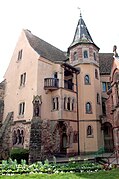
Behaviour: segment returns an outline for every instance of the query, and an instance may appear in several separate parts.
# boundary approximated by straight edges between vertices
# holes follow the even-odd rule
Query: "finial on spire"
[[[117,50],[117,46],[115,44],[113,47],[114,56],[117,57],[118,55]]]
[[[81,8],[77,7],[78,10],[80,10],[80,18],[82,18]]]

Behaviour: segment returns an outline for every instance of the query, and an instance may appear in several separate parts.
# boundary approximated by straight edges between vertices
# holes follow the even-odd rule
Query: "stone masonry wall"
[[[32,163],[37,161],[41,161],[47,158],[48,158],[54,154],[54,153],[59,151],[60,142],[60,138],[59,133],[55,133],[55,137],[53,134],[53,129],[56,122],[54,122],[47,120],[41,120],[40,117],[33,117],[32,121],[31,122],[30,142],[29,149],[29,162]]]

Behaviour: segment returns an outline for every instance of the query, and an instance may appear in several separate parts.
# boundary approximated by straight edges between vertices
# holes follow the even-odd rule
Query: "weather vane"
[[[81,10],[81,8],[77,7],[78,10],[80,10],[80,17],[82,17]]]

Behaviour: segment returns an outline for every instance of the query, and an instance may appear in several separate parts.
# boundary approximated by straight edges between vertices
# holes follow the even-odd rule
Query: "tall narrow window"
[[[77,60],[78,60],[78,56],[77,52],[74,52],[74,58],[73,56],[74,61]]]
[[[87,136],[92,136],[93,132],[93,130],[91,126],[89,125],[87,128]]]
[[[85,75],[84,80],[85,85],[86,84],[90,84],[90,80],[89,75]]]
[[[66,97],[64,97],[64,110],[66,110]]]
[[[58,97],[54,97],[52,100],[52,107],[53,105],[52,109],[54,110],[58,110],[59,108],[59,98]]]
[[[92,107],[90,102],[87,102],[85,108],[86,106],[86,113],[88,114],[92,113]]]
[[[102,82],[102,91],[105,92],[106,92],[106,82]]]
[[[100,104],[100,96],[98,92],[97,95],[97,104]]]
[[[72,99],[72,111],[74,111],[74,99]]]
[[[56,110],[60,109],[59,108],[59,99],[60,98],[56,97]]]
[[[94,59],[96,62],[96,53],[95,52],[93,53]]]
[[[105,101],[107,100],[104,98],[102,98],[102,111],[103,115],[106,115],[106,106]]]
[[[53,98],[52,101],[53,110],[55,110],[55,98]]]
[[[98,79],[98,71],[99,70],[95,69],[95,78]]]
[[[21,49],[18,53],[17,61],[18,59],[18,61],[22,59],[22,54],[23,50]]]
[[[88,51],[86,49],[83,53],[83,57],[86,58],[88,58]]]
[[[24,74],[21,74],[20,79],[20,86],[24,86],[26,81],[26,73],[22,73]]]
[[[67,110],[70,110],[70,96],[67,101]]]
[[[25,109],[25,102],[23,102],[19,104],[19,115],[24,115]]]

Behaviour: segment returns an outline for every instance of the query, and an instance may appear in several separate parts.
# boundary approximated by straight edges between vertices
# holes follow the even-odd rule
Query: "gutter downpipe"
[[[78,140],[78,155],[80,155],[80,147],[79,134],[79,108],[78,95],[78,78],[77,78],[79,73],[81,73],[79,72],[77,73],[76,74],[76,91],[77,105],[77,126]]]

